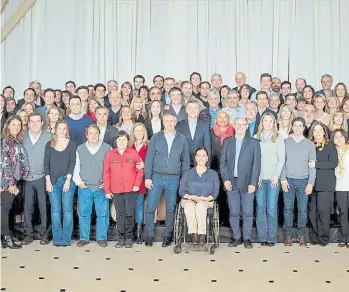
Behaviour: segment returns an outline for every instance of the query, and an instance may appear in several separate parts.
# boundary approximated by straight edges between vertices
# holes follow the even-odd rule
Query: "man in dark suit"
[[[116,136],[118,133],[118,129],[113,126],[108,124],[107,121],[108,121],[109,109],[101,106],[96,109],[96,114],[97,126],[99,127],[100,131],[100,135],[99,139],[105,143],[109,144],[112,147],[116,146],[115,145],[115,140]]]
[[[259,91],[256,95],[257,108],[256,123],[256,127],[258,132],[258,127],[260,123],[261,118],[264,114],[269,113],[273,114],[276,120],[277,120],[277,114],[272,110],[267,107],[268,103],[268,94],[264,91]]]
[[[247,128],[246,134],[248,137],[252,137],[257,133],[259,121],[257,125],[257,123],[256,119],[257,115],[257,107],[256,103],[253,102],[251,103],[246,104],[245,109],[245,115],[247,120],[248,126],[248,130]]]
[[[21,109],[22,105],[26,103],[34,103],[35,107],[36,108],[40,107],[35,103],[34,102],[36,99],[36,93],[34,89],[32,88],[28,88],[23,92],[24,98],[19,100],[18,101],[17,106],[17,110]],[[43,103],[41,104],[44,104],[44,100]]]
[[[200,111],[200,105],[198,101],[194,100],[189,100],[186,107],[186,111],[188,115],[188,119],[178,122],[176,126],[176,130],[187,138],[188,146],[189,146],[190,160],[191,167],[195,166],[194,165],[194,157],[196,150],[200,147],[204,147],[208,151],[209,157],[210,162],[211,146],[209,125],[203,121],[198,119]]]
[[[261,151],[259,141],[249,137],[245,134],[248,128],[247,118],[237,118],[234,123],[235,131],[235,135],[224,140],[223,148],[221,153],[220,164],[220,170],[225,189],[227,190],[228,202],[230,213],[230,224],[233,231],[233,239],[229,246],[236,247],[242,243],[240,227],[239,223],[241,207],[243,215],[243,239],[245,248],[249,249],[253,247],[251,240],[251,236],[253,220],[253,209],[254,195],[258,184],[261,168]]]
[[[51,106],[54,105],[54,101],[56,94],[54,89],[50,88],[49,88],[45,90],[44,95],[45,105],[36,109],[36,113],[37,112],[41,115],[43,123],[43,125],[46,125],[47,118],[47,114]],[[63,109],[59,109],[61,113],[62,116],[64,116],[64,113]]]

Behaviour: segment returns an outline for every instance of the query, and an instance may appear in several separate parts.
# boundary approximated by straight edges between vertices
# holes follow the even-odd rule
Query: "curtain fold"
[[[93,84],[111,79],[115,79],[121,83],[127,80],[132,81],[133,75],[140,74],[145,76],[147,85],[152,85],[152,77],[158,74],[184,80],[188,79],[191,72],[196,71],[200,72],[205,80],[210,80],[212,73],[220,73],[223,77],[223,83],[231,86],[235,85],[234,76],[237,71],[244,71],[248,78],[248,83],[258,88],[260,73],[267,72],[284,80],[289,79],[293,84],[296,78],[303,77],[317,89],[321,87],[320,76],[325,73],[333,74],[335,82],[342,81],[349,84],[349,1],[345,0],[197,0],[88,0],[82,1],[38,0],[35,5],[26,15],[1,45],[2,75],[1,82],[3,87],[10,84],[16,88],[18,99],[31,80],[40,80],[44,87],[63,88],[66,80],[73,80],[78,84]],[[22,0],[12,0],[3,14],[2,23],[8,18]]]

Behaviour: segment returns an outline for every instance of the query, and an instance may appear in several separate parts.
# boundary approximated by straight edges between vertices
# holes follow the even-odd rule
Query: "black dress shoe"
[[[3,248],[18,249],[22,248],[22,246],[17,244],[13,241],[12,237],[8,235],[5,235],[3,238],[2,242],[2,246]]]
[[[153,241],[155,240],[151,237],[147,237],[145,241],[145,246],[148,247],[152,247],[153,245]]]
[[[162,247],[167,247],[171,245],[172,243],[172,238],[169,236],[165,236],[162,244]]]
[[[253,247],[252,242],[249,240],[244,240],[244,247],[247,249],[252,249]]]
[[[242,240],[240,239],[233,239],[228,245],[228,247],[237,247],[237,246],[242,244]]]
[[[275,243],[273,242],[268,242],[267,245],[269,247],[274,247],[275,245]]]
[[[328,245],[328,243],[319,243],[319,246],[324,247]]]
[[[266,247],[268,244],[268,242],[262,242],[261,245],[262,247]]]

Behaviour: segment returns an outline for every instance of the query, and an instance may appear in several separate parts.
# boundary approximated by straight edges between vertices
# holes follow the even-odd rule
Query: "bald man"
[[[236,84],[239,86],[234,87],[233,90],[239,91],[241,86],[245,84],[247,84],[247,79],[246,75],[242,72],[237,72],[235,76],[235,78]],[[256,90],[255,88],[251,86],[251,90],[250,95],[255,92],[256,92]]]

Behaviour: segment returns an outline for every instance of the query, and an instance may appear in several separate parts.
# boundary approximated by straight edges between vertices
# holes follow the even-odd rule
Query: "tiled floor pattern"
[[[209,255],[207,252],[189,249],[184,249],[182,253],[178,255],[173,254],[173,246],[163,249],[160,243],[156,243],[153,248],[147,248],[143,245],[138,245],[131,249],[116,249],[112,241],[107,248],[101,248],[94,242],[83,248],[78,248],[74,245],[68,248],[48,246],[41,246],[36,242],[17,251],[5,249],[1,251],[1,291],[12,292],[25,291],[32,292],[105,292],[109,291],[118,292],[140,292],[144,291],[155,292],[200,292],[213,291],[217,292],[234,291],[295,291],[320,292],[324,291],[349,292],[349,248],[339,248],[335,243],[325,247],[311,246],[307,248],[301,248],[296,245],[290,248],[286,248],[280,243],[275,248],[262,247],[255,243],[253,250],[246,250],[241,246],[237,248],[228,248],[226,244],[221,244],[214,255]]]

